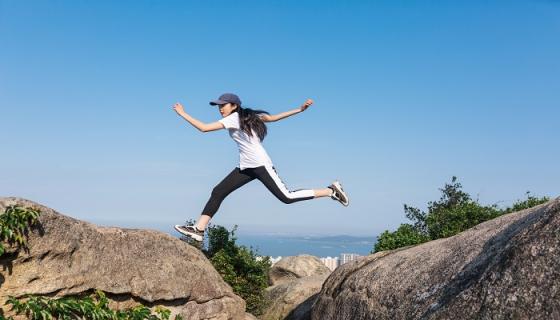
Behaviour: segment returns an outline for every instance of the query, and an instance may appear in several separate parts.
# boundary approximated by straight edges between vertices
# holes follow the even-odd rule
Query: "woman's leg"
[[[329,188],[325,188],[323,189],[313,189],[315,196],[315,198],[324,197],[331,197],[333,192],[333,190]]]
[[[196,225],[197,229],[204,230],[211,219],[218,210],[222,202],[230,193],[256,178],[254,176],[250,175],[236,167],[217,185],[214,188],[211,193],[210,199],[208,200]]]
[[[299,201],[308,200],[320,197],[329,196],[332,194],[332,190],[328,188],[324,189],[318,189],[314,190],[310,189],[301,189],[290,191],[286,186],[279,176],[274,167],[262,166],[253,169],[253,173],[257,179],[259,179],[281,202],[288,204]]]

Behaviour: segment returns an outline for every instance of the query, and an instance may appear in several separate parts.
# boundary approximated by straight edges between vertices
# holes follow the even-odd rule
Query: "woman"
[[[197,241],[202,241],[204,237],[204,231],[210,220],[217,211],[220,205],[227,195],[254,179],[258,179],[281,201],[288,204],[300,201],[313,199],[328,196],[348,207],[349,200],[340,183],[335,181],[325,189],[301,189],[289,191],[278,175],[269,156],[263,147],[262,142],[267,133],[265,122],[272,122],[280,120],[297,113],[305,111],[313,102],[310,98],[299,108],[271,116],[267,111],[243,108],[241,101],[237,95],[230,93],[224,93],[216,100],[210,102],[210,105],[219,106],[219,110],[223,118],[215,122],[206,124],[194,118],[185,112],[183,107],[180,103],[176,103],[173,108],[178,114],[202,132],[206,132],[224,129],[228,129],[230,137],[237,143],[239,150],[239,166],[235,167],[219,184],[215,186],[207,203],[195,225],[175,225],[175,229],[182,234],[192,238]]]

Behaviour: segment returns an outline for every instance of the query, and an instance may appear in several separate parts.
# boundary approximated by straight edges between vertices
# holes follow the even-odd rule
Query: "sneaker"
[[[334,181],[328,188],[332,189],[333,191],[331,198],[338,201],[345,206],[349,206],[349,199],[342,187],[341,183],[338,181]]]
[[[197,241],[202,242],[204,237],[204,230],[197,230],[199,229],[195,227],[197,226],[191,225],[186,226],[184,225],[175,225],[174,227],[178,232]]]

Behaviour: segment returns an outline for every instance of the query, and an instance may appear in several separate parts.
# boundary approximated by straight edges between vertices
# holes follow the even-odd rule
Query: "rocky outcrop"
[[[314,320],[343,319],[553,319],[560,319],[560,197],[537,207],[499,217],[481,224],[452,237],[433,241],[412,247],[374,254],[355,262],[350,262],[336,269],[325,282],[310,315]]]
[[[317,257],[309,255],[288,256],[274,264],[270,270],[269,275],[270,280],[273,285],[267,289],[267,296],[271,303],[260,318],[264,320],[274,320],[283,319],[296,320],[308,319],[310,314],[310,309],[314,302],[317,294],[319,292],[324,281],[331,272]]]
[[[299,255],[297,256],[291,256],[283,258],[272,266],[269,272],[270,285],[274,285],[304,277],[319,275],[326,275],[331,273],[331,270],[322,263],[317,257],[309,255]]]
[[[309,319],[311,308],[328,274],[319,275],[304,277],[289,281],[267,288],[267,296],[271,302],[271,304],[260,318],[264,320],[276,320],[280,319],[291,320],[298,320]]]
[[[236,296],[201,252],[180,240],[164,233],[150,230],[130,229],[111,227],[101,227],[63,215],[51,209],[27,200],[16,198],[0,198],[0,213],[6,206],[16,204],[41,209],[40,227],[33,229],[28,238],[29,251],[21,250],[1,256],[2,268],[0,272],[0,305],[4,306],[7,296],[21,296],[26,293],[56,297],[90,292],[94,289],[105,291],[113,308],[129,308],[140,303],[149,307],[160,305],[172,310],[172,317],[178,313],[185,319],[246,319],[244,300]]]

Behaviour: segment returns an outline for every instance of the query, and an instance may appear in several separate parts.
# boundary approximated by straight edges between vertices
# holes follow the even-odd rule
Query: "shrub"
[[[462,185],[458,182],[456,177],[452,177],[451,183],[447,183],[440,190],[442,194],[439,200],[428,202],[428,212],[404,204],[405,216],[413,223],[409,224],[401,224],[397,230],[392,232],[386,230],[379,236],[372,253],[418,244],[428,241],[452,236],[485,221],[493,219],[501,215],[532,207],[548,201],[548,197],[539,198],[532,196],[527,192],[527,200],[518,200],[511,208],[499,209],[496,204],[484,206],[462,190]]]
[[[261,315],[269,303],[265,297],[265,290],[268,285],[268,272],[271,266],[270,257],[259,258],[256,253],[250,248],[237,245],[235,233],[237,225],[229,232],[225,227],[217,225],[211,225],[208,229],[208,249],[204,251],[206,255],[210,260],[214,267],[220,274],[226,283],[230,285],[235,293],[242,297],[245,301],[247,311],[255,315]]]
[[[395,232],[390,232],[386,230],[379,236],[376,243],[374,247],[374,252],[384,251],[407,246],[419,244],[425,242],[429,240],[429,238],[415,229],[413,225],[407,224],[401,224],[399,228]]]
[[[0,257],[5,251],[4,243],[6,242],[11,245],[15,244],[19,247],[23,247],[27,246],[26,237],[29,228],[35,224],[40,214],[39,210],[31,208],[26,208],[15,205],[13,206],[8,206],[3,214],[0,214]]]
[[[550,200],[549,198],[545,196],[540,198],[532,196],[528,190],[526,194],[527,199],[523,200],[519,200],[514,203],[511,207],[504,209],[504,213],[509,213],[518,211],[533,207],[541,204],[546,202]]]
[[[20,298],[9,297],[6,304],[11,304],[13,309],[18,315],[25,314],[27,318],[35,320],[56,319],[87,319],[110,320],[166,320],[170,318],[171,311],[158,305],[155,309],[155,314],[152,314],[149,308],[141,305],[130,309],[122,310],[114,310],[110,309],[108,300],[102,291],[96,290],[92,295],[80,297],[76,296],[69,296],[58,298],[49,298],[40,296],[30,295],[24,296]],[[173,319],[178,320],[183,319],[178,315]]]

